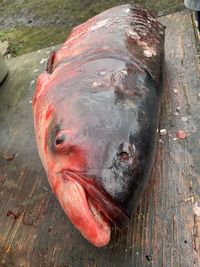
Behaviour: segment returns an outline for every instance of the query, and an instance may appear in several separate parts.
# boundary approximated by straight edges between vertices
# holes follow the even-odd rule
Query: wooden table
[[[164,92],[160,123],[160,129],[165,129],[159,137],[156,161],[149,183],[129,228],[121,233],[114,230],[112,240],[107,247],[98,249],[89,244],[70,223],[58,203],[48,184],[46,177],[37,154],[34,135],[30,100],[34,91],[34,82],[40,71],[44,68],[45,60],[48,56],[50,49],[39,51],[8,60],[10,72],[9,78],[0,89],[0,266],[13,267],[23,266],[42,267],[94,266],[103,267],[109,266],[120,267],[166,266],[183,267],[200,266],[200,173],[200,94],[199,69],[197,57],[197,50],[191,16],[188,10],[159,19],[167,26],[166,33],[166,53],[164,77]],[[182,140],[175,139],[177,130],[184,130],[188,136]]]

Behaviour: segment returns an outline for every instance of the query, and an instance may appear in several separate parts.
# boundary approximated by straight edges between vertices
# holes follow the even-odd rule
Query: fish
[[[127,4],[111,8],[97,15],[73,29],[66,41],[55,51],[51,53],[45,69],[38,77],[32,103],[33,107],[34,126],[38,152],[47,175],[51,187],[64,211],[71,222],[90,243],[97,247],[104,247],[110,242],[112,228],[125,229],[130,223],[131,217],[137,207],[149,178],[152,167],[155,160],[157,132],[163,88],[162,83],[162,67],[164,59],[164,40],[165,32],[164,27],[151,12],[135,4]]]

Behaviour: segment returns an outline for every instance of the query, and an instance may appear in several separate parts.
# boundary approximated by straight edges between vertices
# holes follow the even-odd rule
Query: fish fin
[[[51,53],[46,66],[46,70],[48,74],[52,74],[54,70],[55,65],[54,67],[54,65],[56,53],[55,51]]]

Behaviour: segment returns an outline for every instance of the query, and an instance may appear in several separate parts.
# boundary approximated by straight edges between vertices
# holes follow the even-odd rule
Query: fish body
[[[105,246],[110,241],[111,226],[114,225],[120,229],[128,225],[131,215],[136,208],[144,187],[148,180],[154,159],[154,154],[162,90],[162,63],[164,55],[164,28],[152,14],[137,5],[122,5],[108,10],[90,19],[73,30],[71,34],[61,47],[51,55],[48,61],[46,70],[39,76],[36,86],[36,91],[33,98],[33,109],[35,132],[39,154],[48,177],[49,182],[67,216],[84,237],[97,247]]]

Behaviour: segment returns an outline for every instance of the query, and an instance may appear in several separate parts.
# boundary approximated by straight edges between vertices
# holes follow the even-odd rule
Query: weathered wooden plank
[[[167,130],[167,134],[159,137],[157,154],[155,164],[150,181],[144,194],[137,212],[134,215],[131,226],[122,232],[115,232],[111,242],[107,247],[99,249],[92,247],[73,227],[58,204],[49,186],[44,172],[37,154],[33,129],[30,101],[34,90],[34,85],[33,81],[44,66],[39,62],[49,54],[47,50],[22,56],[8,61],[10,72],[9,78],[0,89],[0,220],[0,266],[39,266],[43,267],[48,266],[62,267],[67,266],[120,266],[175,266],[200,266],[199,252],[200,210],[199,205],[200,197],[200,158],[199,154],[200,138],[200,114],[199,109],[200,95],[198,65],[196,54],[196,46],[190,14],[185,11],[161,18],[162,22],[167,26],[166,33],[166,55],[164,77],[164,86],[165,92],[161,112],[160,128]],[[187,138],[180,140],[174,140],[177,130],[184,130],[187,134]]]
[[[8,72],[6,65],[4,61],[4,59],[2,55],[1,54],[0,52],[0,84],[3,82]]]

